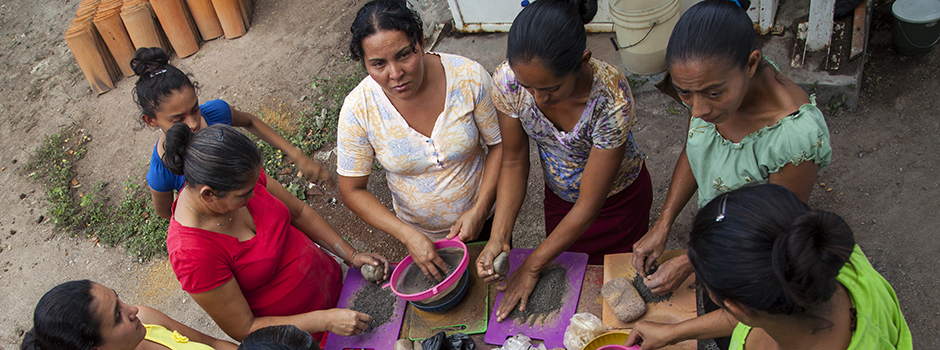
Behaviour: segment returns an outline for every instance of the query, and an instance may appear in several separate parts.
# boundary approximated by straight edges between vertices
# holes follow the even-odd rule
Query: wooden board
[[[865,29],[866,29],[867,11],[867,0],[861,3],[854,11],[853,26],[851,51],[850,52],[850,61],[861,55],[864,51],[864,47],[867,37]]]
[[[693,273],[674,293],[671,300],[658,303],[647,303],[647,312],[638,320],[667,323],[674,323],[693,318],[697,316],[697,307],[695,291],[693,283],[695,279]],[[604,283],[616,278],[624,277],[632,280],[637,273],[632,264],[632,253],[606,255],[604,262]],[[633,323],[623,323],[615,317],[610,307],[604,301],[603,306],[603,324],[617,330],[632,329]],[[662,349],[675,349],[692,350],[697,349],[697,340],[688,340]],[[684,254],[686,250],[667,250],[657,261],[661,264],[671,258]]]
[[[477,275],[475,262],[485,245],[485,241],[467,244],[469,255],[469,281],[468,290],[463,299],[451,309],[441,313],[432,313],[419,310],[409,303],[405,313],[406,324],[408,324],[407,332],[401,332],[412,340],[418,340],[430,337],[440,331],[445,331],[448,336],[456,333],[477,334],[486,332],[489,306],[488,299],[489,290],[488,285]]]

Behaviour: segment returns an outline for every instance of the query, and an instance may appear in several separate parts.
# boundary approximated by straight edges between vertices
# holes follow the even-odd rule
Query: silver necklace
[[[234,213],[232,213],[232,214],[228,220],[229,221],[224,221],[220,223],[218,223],[201,214],[192,207],[188,202],[188,201],[185,196],[181,196],[183,199],[188,208],[205,220],[215,224],[218,226],[221,226],[226,223],[232,221]]]

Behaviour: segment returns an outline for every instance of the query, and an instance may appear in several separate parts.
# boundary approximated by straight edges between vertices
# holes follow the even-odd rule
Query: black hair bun
[[[597,12],[598,6],[598,0],[561,0],[561,2],[565,3],[574,8],[577,9],[578,15],[581,20],[583,24],[587,24],[591,22],[595,16]]]
[[[827,301],[835,293],[837,286],[836,278],[854,250],[855,241],[851,230],[842,218],[834,213],[812,209],[796,218],[788,231],[780,235],[776,240],[773,249],[775,272],[782,283],[784,292],[798,305],[805,308]]]
[[[184,162],[188,147],[194,135],[189,126],[183,123],[177,123],[166,131],[164,145],[164,153],[161,159],[169,171],[176,175],[184,175]]]
[[[161,48],[157,47],[153,47],[149,48],[141,48],[136,51],[135,57],[131,60],[130,65],[136,75],[143,77],[148,76],[155,71],[169,64],[169,54]]]
[[[597,0],[579,0],[577,3],[579,15],[583,23],[586,24],[590,23],[596,15],[598,9],[598,5]]]
[[[35,333],[35,329],[31,329],[25,333],[20,347],[21,350],[43,350],[44,348],[40,343]]]

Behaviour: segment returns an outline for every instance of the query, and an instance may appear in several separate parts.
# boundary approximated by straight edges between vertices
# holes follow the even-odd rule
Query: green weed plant
[[[314,91],[313,101],[309,111],[298,118],[296,131],[292,133],[273,125],[271,127],[305,154],[310,156],[324,147],[335,144],[339,114],[345,98],[352,89],[356,87],[366,74],[358,64],[357,69],[351,74],[334,78],[314,78],[310,86]],[[292,163],[284,153],[259,139],[254,139],[263,157],[263,167],[266,173],[278,180],[289,191],[302,200],[306,200],[306,181],[297,176],[296,170],[291,167]],[[263,111],[259,116],[263,120],[275,119],[275,116],[266,115]]]
[[[89,238],[97,239],[100,243],[112,246],[123,244],[129,253],[138,257],[140,261],[145,261],[154,256],[166,254],[166,237],[168,221],[158,217],[153,211],[148,192],[134,181],[124,181],[121,201],[112,202],[105,191],[107,183],[99,182],[90,188],[84,187],[78,179],[75,167],[87,152],[86,144],[92,140],[77,124],[63,128],[57,133],[47,136],[43,143],[30,158],[23,170],[30,179],[43,185],[48,216],[57,228],[68,232],[74,236],[84,235]]]
[[[76,165],[87,153],[86,144],[92,140],[77,123],[63,128],[57,133],[47,136],[43,143],[30,158],[23,171],[23,175],[44,186],[45,201],[48,209],[47,215],[58,229],[67,231],[74,236],[82,235],[110,246],[123,245],[128,253],[138,257],[138,261],[146,261],[155,256],[166,255],[166,235],[169,222],[157,216],[152,207],[149,192],[141,179],[133,178],[123,182],[122,199],[113,202],[106,192],[108,184],[103,182],[84,188],[77,177]],[[309,112],[298,118],[296,131],[287,132],[276,125],[271,126],[296,147],[308,155],[336,142],[336,131],[339,113],[346,95],[361,81],[366,72],[358,64],[354,73],[336,78],[314,78],[311,86],[314,91],[314,98]],[[306,199],[306,181],[298,177],[289,160],[284,153],[260,140],[254,139],[263,156],[263,168],[300,199]],[[259,117],[266,119],[263,112]]]

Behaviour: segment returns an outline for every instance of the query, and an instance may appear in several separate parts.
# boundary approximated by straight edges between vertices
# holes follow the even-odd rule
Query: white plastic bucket
[[[620,54],[625,68],[633,73],[647,75],[665,71],[665,54],[668,41],[672,31],[680,17],[680,0],[609,0],[610,16],[613,23]]]

